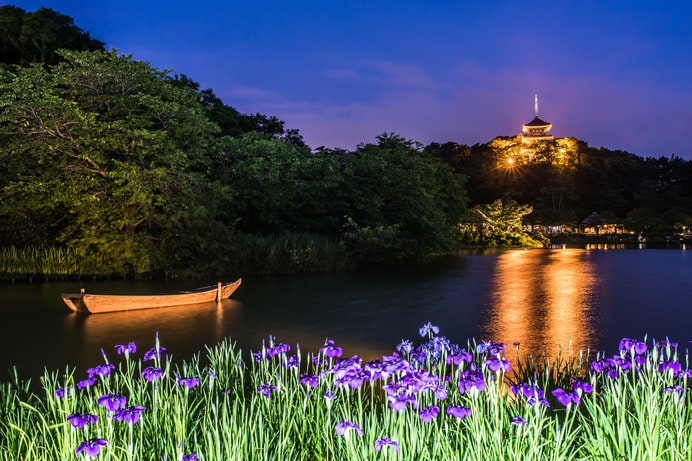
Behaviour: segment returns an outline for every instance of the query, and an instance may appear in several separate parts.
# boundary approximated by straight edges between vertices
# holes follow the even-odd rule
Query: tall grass
[[[615,357],[598,356],[592,364],[577,367],[570,357],[551,364],[565,369],[536,372],[526,364],[512,368],[503,344],[469,342],[463,347],[451,343],[428,324],[421,329],[421,343],[402,342],[391,354],[367,363],[357,357],[344,358],[342,349],[328,340],[320,350],[304,353],[273,338],[245,357],[228,338],[188,362],[176,363],[157,339],[146,353],[138,352],[135,344],[118,345],[112,354],[104,353],[104,364],[89,369],[88,376],[77,377],[72,369],[44,374],[41,394],[32,393],[17,379],[0,387],[0,459],[53,460],[86,458],[88,453],[101,460],[275,460],[435,460],[446,459],[473,460],[683,460],[692,458],[692,422],[687,355],[681,364],[674,344],[623,340]],[[83,427],[75,428],[70,421],[84,422]],[[118,358],[112,365],[108,355]]]
[[[80,256],[74,249],[61,247],[32,246],[21,248],[11,246],[0,249],[0,279],[9,280],[31,280],[37,278],[45,280],[63,279],[69,276],[79,274],[80,268]]]
[[[71,277],[88,276],[95,277],[128,276],[142,277],[158,273],[176,274],[194,277],[200,277],[200,270],[212,273],[229,272],[247,274],[290,274],[324,272],[343,270],[350,264],[345,245],[341,242],[317,234],[288,232],[277,235],[237,234],[233,242],[224,249],[225,253],[219,255],[219,261],[212,263],[204,269],[196,269],[193,273],[186,269],[171,267],[154,267],[151,261],[157,258],[140,257],[143,265],[126,269],[127,273],[118,273],[104,255],[92,254],[86,256],[71,248],[51,246],[32,246],[21,248],[13,246],[0,248],[0,280],[61,280]]]

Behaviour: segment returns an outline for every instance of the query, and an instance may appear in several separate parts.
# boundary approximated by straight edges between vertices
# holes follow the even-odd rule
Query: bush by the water
[[[460,346],[452,343],[428,323],[420,329],[421,342],[402,341],[391,354],[365,363],[359,356],[344,358],[342,348],[329,339],[320,350],[305,354],[273,338],[246,357],[228,340],[207,349],[204,357],[176,364],[158,340],[143,355],[135,343],[116,345],[113,354],[103,353],[105,363],[89,369],[86,376],[76,376],[74,371],[47,373],[41,381],[43,393],[36,393],[18,378],[0,387],[0,459],[9,460],[99,459],[104,460],[267,460],[271,459],[350,460],[386,459],[419,460],[459,459],[468,460],[621,460],[689,460],[692,430],[688,359],[679,360],[678,345],[667,340],[648,343],[625,338],[614,356],[599,355],[591,362],[581,355],[538,360],[517,358],[514,365],[506,358],[506,345],[488,341]]]

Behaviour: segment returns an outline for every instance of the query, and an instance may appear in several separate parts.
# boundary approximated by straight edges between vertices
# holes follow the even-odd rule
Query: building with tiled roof
[[[522,130],[522,144],[531,144],[537,141],[544,140],[552,140],[553,136],[548,133],[552,127],[552,124],[539,118],[538,113],[538,98],[536,94],[534,106],[535,110],[535,118],[528,123],[523,125]]]

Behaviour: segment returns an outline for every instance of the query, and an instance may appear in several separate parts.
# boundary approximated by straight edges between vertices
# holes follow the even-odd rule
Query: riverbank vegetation
[[[592,361],[582,355],[549,359],[521,358],[518,344],[513,364],[504,344],[489,342],[454,345],[432,324],[422,326],[418,344],[404,339],[391,354],[366,362],[356,356],[346,357],[341,347],[328,339],[320,350],[306,353],[272,338],[247,356],[228,339],[188,362],[176,363],[159,339],[144,353],[135,343],[121,344],[103,354],[105,362],[88,369],[84,375],[73,370],[45,373],[39,393],[20,380],[0,386],[0,459],[88,459],[110,460],[145,459],[196,460],[321,459],[401,459],[538,460],[687,459],[692,438],[692,405],[689,381],[692,376],[687,356],[678,356],[678,345],[668,340],[647,342],[624,338],[616,355],[599,355]]]
[[[509,153],[517,151],[516,140],[508,138],[470,147],[454,143],[423,145],[388,132],[351,150],[307,147],[297,129],[288,129],[274,116],[241,113],[187,76],[161,70],[104,46],[74,25],[72,19],[45,7],[30,13],[14,6],[2,6],[0,44],[0,240],[4,249],[1,278],[144,277],[331,271],[366,264],[395,264],[424,261],[466,246],[533,246],[545,244],[548,225],[565,224],[575,227],[595,210],[604,219],[626,220],[629,230],[653,238],[682,234],[692,226],[692,163],[676,157],[643,159],[624,152],[594,149],[579,140],[546,142],[530,162],[507,162]],[[53,256],[59,254],[71,255],[62,268]],[[12,258],[12,251],[30,255],[22,259]],[[521,226],[535,225],[533,234]]]

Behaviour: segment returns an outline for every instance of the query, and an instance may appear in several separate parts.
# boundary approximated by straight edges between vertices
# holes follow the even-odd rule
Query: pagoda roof
[[[551,123],[541,120],[538,116],[534,116],[536,117],[530,122],[524,125],[524,126],[529,127],[540,127],[549,126],[552,124]]]

